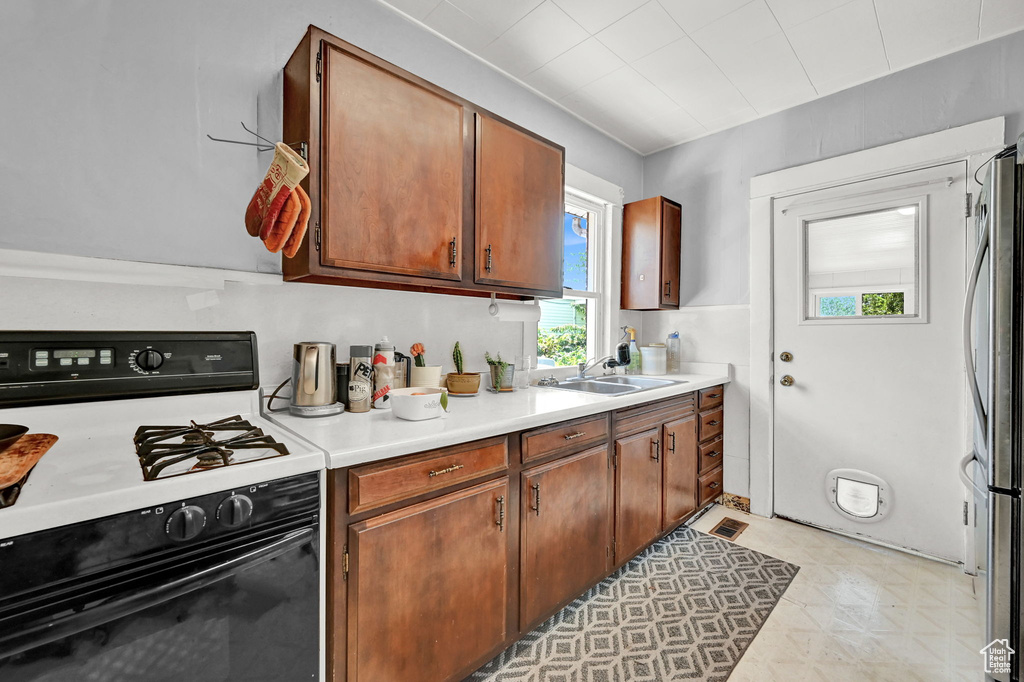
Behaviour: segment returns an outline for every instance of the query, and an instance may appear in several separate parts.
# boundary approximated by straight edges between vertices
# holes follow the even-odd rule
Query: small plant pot
[[[410,380],[409,387],[427,387],[436,388],[440,386],[441,372],[441,365],[428,365],[423,367],[415,366],[411,368]]]
[[[455,373],[451,373],[447,375],[447,385],[450,392],[460,394],[469,394],[478,393],[481,381],[481,377],[479,373],[465,373],[461,374]]]
[[[513,389],[513,381],[515,368],[513,364],[508,364],[503,375],[501,382],[500,390],[505,391],[509,391]],[[490,387],[495,388],[500,367],[493,365],[489,366],[490,372]]]

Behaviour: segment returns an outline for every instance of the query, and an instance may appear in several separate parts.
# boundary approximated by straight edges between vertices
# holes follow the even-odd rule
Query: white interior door
[[[961,310],[965,287],[966,218],[964,214],[966,164],[960,162],[776,200],[774,219],[774,494],[776,514],[806,523],[855,534],[949,560],[961,560],[964,546],[963,489],[956,471],[965,448],[965,378],[960,341]]]

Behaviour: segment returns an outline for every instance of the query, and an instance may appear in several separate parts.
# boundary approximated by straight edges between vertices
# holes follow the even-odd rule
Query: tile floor
[[[983,627],[970,576],[965,576],[959,568],[851,539],[779,519],[766,519],[717,506],[692,525],[694,529],[707,532],[726,515],[751,524],[737,539],[736,543],[800,566],[799,573],[729,678],[729,682],[876,682],[928,682],[959,681],[982,682]]]

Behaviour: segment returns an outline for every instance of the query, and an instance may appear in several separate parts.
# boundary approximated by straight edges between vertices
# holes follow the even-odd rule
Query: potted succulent
[[[455,369],[455,372],[447,375],[447,385],[450,392],[456,394],[474,394],[479,391],[480,383],[480,374],[472,372],[468,373],[464,371],[464,360],[459,342],[455,342],[454,348],[452,356]]]
[[[411,374],[409,384],[410,387],[440,387],[441,365],[427,365],[425,359],[425,349],[422,343],[416,343],[411,347],[410,352],[414,359],[414,365],[411,369]]]
[[[490,368],[491,380],[491,385],[494,391],[512,391],[513,387],[514,365],[503,361],[499,352],[496,359],[491,357],[489,352],[485,352],[485,358]]]

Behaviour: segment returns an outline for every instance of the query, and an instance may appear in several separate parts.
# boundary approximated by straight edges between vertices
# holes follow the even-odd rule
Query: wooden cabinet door
[[[661,233],[661,305],[669,307],[678,307],[680,298],[681,221],[681,207],[674,203],[662,198]]]
[[[521,474],[522,554],[520,609],[522,628],[527,628],[564,602],[581,594],[604,576],[611,566],[610,548],[612,515],[611,472],[607,446],[601,446],[529,470]]]
[[[616,441],[616,518],[615,527],[616,549],[616,563],[622,563],[623,559],[631,557],[659,535],[662,527],[662,474],[660,428],[642,432]]]
[[[685,417],[668,423],[663,426],[662,441],[664,445],[663,480],[663,530],[668,530],[676,526],[697,509],[697,482],[699,461],[697,434],[697,414],[691,414]]]
[[[465,140],[468,136],[463,106],[430,89],[325,43],[323,57],[322,169],[321,204],[322,238],[321,264],[327,266],[448,280],[461,280],[461,249],[464,190]]]
[[[562,294],[562,239],[564,208],[564,153],[562,149],[487,116],[477,115],[476,210],[475,281],[480,282]]]
[[[501,645],[506,636],[508,596],[509,524],[504,514],[509,492],[507,477],[351,525],[348,532],[351,563],[349,578],[349,682],[436,682],[472,672],[466,666],[487,662],[483,659]]]

